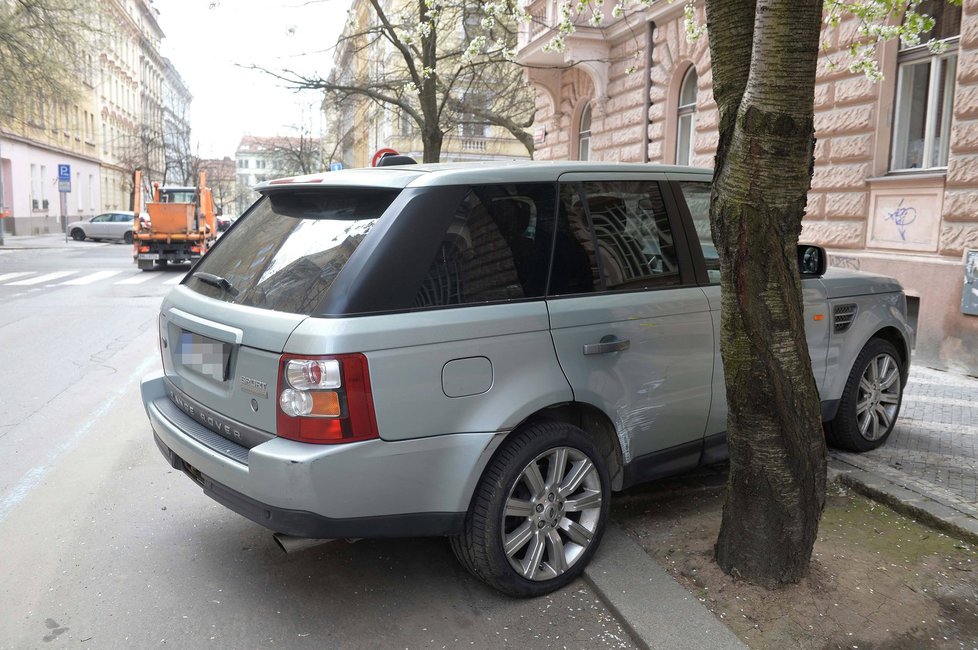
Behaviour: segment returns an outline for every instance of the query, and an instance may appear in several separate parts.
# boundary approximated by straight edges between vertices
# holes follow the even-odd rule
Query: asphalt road
[[[170,469],[156,450],[138,392],[139,377],[157,367],[156,312],[162,298],[187,268],[148,273],[135,270],[127,245],[70,242],[62,248],[0,252],[0,648],[292,647],[343,648],[606,648],[633,647],[628,636],[582,580],[547,598],[516,601],[491,591],[462,571],[442,539],[370,540],[334,543],[287,556],[277,548],[268,531],[210,501],[188,478]]]

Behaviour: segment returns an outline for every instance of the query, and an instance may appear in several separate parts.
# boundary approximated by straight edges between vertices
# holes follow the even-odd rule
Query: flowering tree
[[[17,0],[0,3],[0,77],[3,81],[3,89],[0,93],[0,116],[21,117],[20,113],[45,100],[65,101],[73,97],[78,93],[78,80],[91,74],[91,58],[89,50],[93,29],[91,25],[95,4],[90,0]]]
[[[350,13],[350,19],[337,45],[337,65],[327,78],[305,76],[290,70],[266,71],[296,88],[326,91],[326,105],[343,112],[347,98],[360,97],[393,110],[422,137],[424,162],[438,162],[445,134],[451,129],[492,125],[506,129],[532,153],[532,137],[526,130],[532,122],[534,106],[532,93],[523,80],[522,70],[511,63],[516,42],[515,23],[504,10],[506,5],[468,3],[463,0],[356,0]]]

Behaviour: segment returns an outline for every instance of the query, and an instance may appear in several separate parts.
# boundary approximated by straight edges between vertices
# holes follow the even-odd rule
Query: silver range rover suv
[[[585,163],[498,163],[383,167],[272,181],[258,188],[262,195],[162,303],[159,331],[163,368],[142,382],[142,398],[163,456],[221,504],[280,534],[309,538],[448,536],[460,562],[477,577],[510,595],[539,595],[559,588],[579,575],[600,543],[613,491],[725,458],[726,406],[719,347],[719,272],[708,224],[710,171],[646,165]],[[801,247],[807,338],[830,444],[858,451],[881,445],[895,425],[909,366],[911,336],[902,288],[889,278],[824,270],[824,251],[816,247]]]

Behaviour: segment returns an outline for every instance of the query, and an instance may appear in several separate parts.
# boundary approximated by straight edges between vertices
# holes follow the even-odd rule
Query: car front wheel
[[[578,428],[562,422],[541,421],[524,428],[507,441],[490,463],[477,489],[461,535],[452,538],[452,550],[468,571],[496,589],[515,596],[539,596],[563,587],[580,575],[598,547],[608,514],[610,489],[610,480],[604,460],[587,434]]]
[[[846,384],[835,419],[826,425],[827,441],[832,446],[856,452],[869,451],[882,445],[892,431],[897,419],[902,401],[903,381],[904,374],[899,355],[895,347],[887,341],[875,337],[867,343],[857,358]]]
[[[78,241],[83,241],[86,237],[84,231],[78,228],[74,228],[76,229],[72,229],[70,234],[73,240]]]

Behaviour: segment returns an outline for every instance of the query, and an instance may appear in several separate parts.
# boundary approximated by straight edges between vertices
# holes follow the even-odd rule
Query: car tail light
[[[280,359],[278,386],[277,433],[281,437],[308,443],[331,444],[379,438],[371,392],[367,359],[363,354],[350,354],[326,356],[309,356],[285,354]]]
[[[150,247],[148,246],[140,246],[139,248],[139,252],[142,253],[146,253],[150,252]]]

